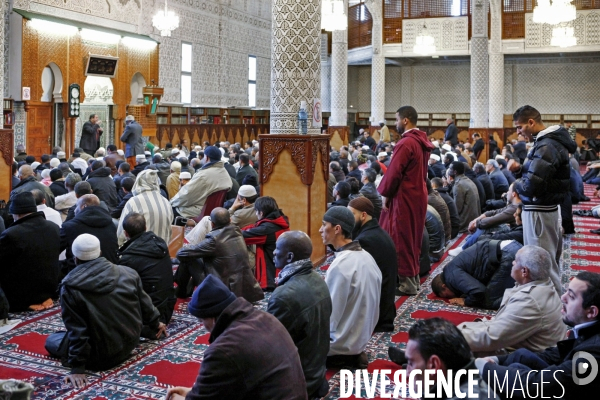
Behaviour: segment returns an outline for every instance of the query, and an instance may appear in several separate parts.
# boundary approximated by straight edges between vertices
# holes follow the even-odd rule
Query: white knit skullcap
[[[98,238],[92,235],[88,234],[80,234],[74,241],[72,245],[72,252],[74,256],[78,259],[83,261],[87,261],[94,260],[100,257],[101,252],[100,247],[100,242]]]

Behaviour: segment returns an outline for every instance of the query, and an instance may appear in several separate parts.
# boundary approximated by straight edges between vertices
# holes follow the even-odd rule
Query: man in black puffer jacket
[[[514,183],[514,189],[519,195],[523,203],[523,211],[522,215],[524,240],[524,245],[535,245],[546,249],[552,256],[552,262],[550,275],[558,293],[562,293],[560,272],[558,262],[562,250],[559,245],[562,238],[558,205],[562,203],[570,188],[570,172],[569,153],[575,153],[577,146],[566,129],[559,125],[547,127],[543,124],[540,113],[533,107],[527,105],[518,109],[513,115],[513,121],[518,133],[532,136],[535,142],[528,154],[522,169],[522,178]]]
[[[115,183],[112,177],[110,168],[104,166],[104,162],[100,161],[95,161],[92,165],[92,171],[88,176],[87,181],[91,186],[93,192],[100,200],[105,202],[108,207],[110,212],[119,204],[119,200]]]
[[[146,222],[143,214],[137,213],[129,213],[123,221],[123,228],[128,241],[118,250],[119,265],[126,266],[136,271],[141,278],[144,291],[151,297],[153,305],[157,308],[160,314],[159,321],[167,325],[172,316],[176,301],[172,265],[167,243],[151,231],[146,231]],[[145,325],[142,333],[142,337],[150,337],[152,329]]]
[[[478,242],[461,253],[453,259],[445,266],[443,271],[434,278],[431,284],[433,292],[439,297],[450,298],[451,304],[473,307],[480,307],[488,309],[499,309],[505,290],[514,286],[515,281],[511,276],[511,272],[516,253],[523,246],[515,241],[484,240]]]
[[[73,241],[80,235],[84,233],[88,233],[93,235],[100,239],[102,254],[104,258],[113,263],[118,263],[118,259],[117,255],[118,245],[117,237],[116,233],[117,229],[108,211],[101,207],[98,197],[92,194],[88,194],[79,198],[75,207],[75,218],[64,222],[60,230],[60,251],[66,250],[66,259],[61,268],[63,277],[75,267],[72,246]]]

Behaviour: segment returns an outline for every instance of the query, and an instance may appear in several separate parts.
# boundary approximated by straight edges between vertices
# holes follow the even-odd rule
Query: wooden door
[[[53,103],[37,102],[30,102],[26,102],[25,108],[27,121],[26,126],[26,148],[27,154],[35,156],[38,163],[43,154],[51,154],[51,147],[53,131]]]

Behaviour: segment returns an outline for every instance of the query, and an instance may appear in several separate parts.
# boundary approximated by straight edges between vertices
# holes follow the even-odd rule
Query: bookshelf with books
[[[14,121],[13,104],[13,100],[11,99],[4,99],[3,102],[3,125],[5,129],[12,129]]]
[[[269,124],[269,110],[260,110],[228,108],[185,107],[173,105],[173,106],[163,104],[157,107],[157,124],[162,125],[179,125],[214,124],[218,125],[223,124],[245,125],[260,124]]]

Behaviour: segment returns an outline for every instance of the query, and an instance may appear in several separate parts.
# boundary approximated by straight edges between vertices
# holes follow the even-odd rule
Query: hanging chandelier
[[[576,19],[576,7],[571,2],[572,0],[548,0],[537,0],[537,5],[533,11],[533,22],[540,24],[545,23],[555,25],[571,21]]]
[[[160,11],[153,17],[152,22],[153,26],[159,30],[162,36],[171,36],[171,32],[179,27],[179,17],[172,11],[167,11],[167,0],[165,0],[165,7],[164,11]]]
[[[551,46],[556,46],[564,48],[574,46],[577,44],[577,40],[574,36],[574,28],[566,26],[561,26],[559,27],[553,28],[552,33],[551,42]]]
[[[435,41],[434,37],[429,34],[427,29],[425,25],[424,25],[422,30],[416,38],[415,44],[413,48],[413,52],[419,54],[424,55],[428,55],[436,52]]]
[[[344,7],[344,0],[322,0],[322,13],[321,28],[327,31],[346,30],[347,26],[348,19]]]

